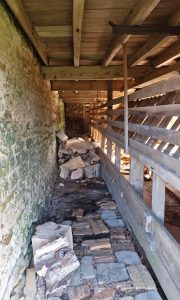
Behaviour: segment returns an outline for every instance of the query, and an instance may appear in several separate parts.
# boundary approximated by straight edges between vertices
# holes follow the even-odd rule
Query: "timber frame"
[[[179,300],[180,290],[180,246],[165,226],[165,190],[168,185],[179,191],[180,187],[180,62],[180,42],[177,34],[180,29],[180,0],[153,0],[149,1],[141,0],[118,1],[114,0],[53,0],[49,6],[42,0],[4,0],[7,4],[34,48],[41,61],[41,73],[44,80],[50,81],[52,91],[58,91],[60,100],[67,106],[81,105],[85,119],[83,124],[91,123],[91,137],[99,143],[99,154],[102,160],[102,175],[118,205],[120,211],[127,225],[132,229],[143,249],[166,295],[169,300]],[[144,170],[145,166],[153,172],[152,189],[152,208],[147,207],[143,197],[144,183]],[[121,174],[121,155],[122,149],[130,158],[130,171],[129,180]],[[113,28],[115,32],[121,29],[121,34],[113,34],[109,24],[109,20],[118,25]]]

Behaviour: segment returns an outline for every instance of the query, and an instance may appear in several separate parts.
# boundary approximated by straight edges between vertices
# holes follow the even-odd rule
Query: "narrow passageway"
[[[135,244],[126,227],[114,201],[107,188],[106,184],[101,178],[87,179],[77,181],[67,180],[63,180],[59,178],[56,183],[48,208],[49,214],[47,217],[48,221],[52,221],[58,223],[72,225],[74,248],[75,253],[80,263],[80,267],[72,273],[70,282],[64,290],[64,294],[53,293],[47,299],[67,299],[71,300],[82,299],[91,299],[96,300],[103,299],[116,300],[120,299],[129,300],[161,299],[156,289],[155,283],[145,265],[145,262],[142,254],[138,253]],[[38,291],[42,296],[42,286],[38,285]]]

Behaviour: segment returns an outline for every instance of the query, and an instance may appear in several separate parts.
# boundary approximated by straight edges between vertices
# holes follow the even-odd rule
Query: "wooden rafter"
[[[167,42],[168,42],[170,37],[165,35],[166,34],[162,34],[155,37],[154,36],[149,38],[145,44],[140,48],[139,47],[138,51],[133,54],[128,60],[128,65],[130,66],[134,66],[136,65],[144,59],[151,55],[154,51],[163,45]],[[180,8],[169,20],[167,24],[168,25],[173,25],[171,26],[179,25],[180,21]]]
[[[159,55],[152,60],[151,63],[153,66],[154,67],[160,67],[177,58],[180,57],[180,43],[178,40],[178,42],[174,44]]]
[[[66,81],[65,80],[61,81],[55,80],[51,82],[51,87],[53,91],[61,90],[62,91],[68,90],[69,91],[106,91],[107,87],[107,81],[105,80],[98,80],[94,81],[88,80],[90,81],[85,80],[81,81],[74,81],[70,80]],[[123,85],[123,81],[119,80],[114,80],[112,83],[114,92],[115,91],[119,91],[121,90]]]
[[[26,12],[22,1],[20,0],[6,0],[7,3],[12,12],[17,19],[19,23],[31,41],[34,47],[45,65],[48,65],[47,57],[42,42],[36,39],[33,33],[32,26],[31,22]]]
[[[108,80],[117,79],[119,80],[123,78],[123,70],[122,66],[110,66],[106,67],[100,66],[80,66],[79,68],[71,67],[43,67],[41,68],[43,77],[44,79],[53,80]],[[128,74],[130,79],[131,78],[138,78],[147,74],[151,73],[153,69],[151,67],[143,66],[138,66],[134,68],[130,68]]]
[[[128,17],[126,21],[126,24],[130,25],[141,24],[148,16],[157,5],[160,1],[161,0],[157,0],[147,1],[141,0],[136,2],[133,10]],[[127,35],[127,34],[120,37],[114,37],[116,38],[112,41],[111,45],[108,50],[105,54],[102,64],[105,66],[109,65],[109,64],[118,53],[122,47],[124,43],[125,43],[130,39],[131,35]]]
[[[73,38],[74,56],[74,66],[77,67],[79,66],[80,56],[80,52],[81,36],[83,19],[84,9],[85,0],[73,0]]]

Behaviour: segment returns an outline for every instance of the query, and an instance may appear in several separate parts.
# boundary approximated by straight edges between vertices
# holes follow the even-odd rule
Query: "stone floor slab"
[[[82,278],[82,279],[86,279],[95,278],[96,274],[95,270],[93,266],[93,260],[92,256],[84,256],[81,260],[80,266],[80,270]]]
[[[76,286],[80,285],[81,281],[81,279],[80,268],[79,268],[72,274],[72,278],[71,281],[70,286]]]
[[[97,276],[99,284],[104,284],[116,282],[120,281],[124,281],[129,279],[129,276],[124,266],[124,264],[120,263],[107,263],[103,264],[98,264],[97,267]]]
[[[137,295],[135,296],[135,300],[162,300],[162,299],[157,291],[148,291],[150,292],[145,292]]]
[[[114,211],[110,210],[104,210],[103,212],[102,210],[101,217],[103,220],[107,220],[116,219],[117,217],[116,213]]]
[[[110,227],[125,227],[125,225],[122,219],[116,218],[112,219],[104,219],[104,222]]]
[[[127,267],[127,269],[131,279],[133,282],[134,287],[138,290],[155,290],[156,288],[156,286],[153,279],[152,278],[150,274],[144,265],[140,264],[140,265],[131,266]]]
[[[127,265],[134,265],[141,264],[141,261],[137,253],[133,251],[129,251],[121,250],[123,251],[119,251],[115,253],[116,256],[119,262],[123,263]]]

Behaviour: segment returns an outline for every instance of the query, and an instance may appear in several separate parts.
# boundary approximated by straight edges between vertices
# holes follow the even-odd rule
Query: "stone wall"
[[[14,287],[22,277],[22,273],[29,263],[30,254],[29,247],[32,233],[35,223],[40,221],[45,211],[46,203],[50,197],[56,174],[56,156],[55,134],[56,126],[59,122],[58,112],[59,108],[57,94],[50,92],[50,83],[41,79],[39,62],[29,45],[15,24],[7,9],[0,3],[0,299],[8,300]]]

